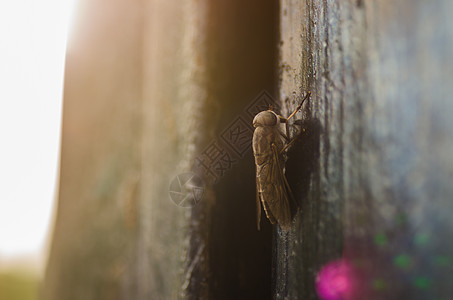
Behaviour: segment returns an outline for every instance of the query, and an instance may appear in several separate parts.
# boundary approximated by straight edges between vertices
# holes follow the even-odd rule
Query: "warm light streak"
[[[15,1],[4,1],[0,3],[0,76],[0,136],[1,140],[0,163],[0,261],[18,256],[37,255],[42,251],[51,220],[51,214],[56,188],[59,145],[64,64],[68,26],[73,18],[74,0],[19,0]]]

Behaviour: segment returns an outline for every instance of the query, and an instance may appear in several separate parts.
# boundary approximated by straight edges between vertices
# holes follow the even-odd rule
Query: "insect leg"
[[[282,132],[281,133],[279,129],[279,134],[284,138],[286,142],[289,142],[290,140],[288,133],[288,129],[287,131],[287,134],[286,134]]]
[[[305,100],[309,98],[311,94],[311,93],[309,90],[301,102],[298,106],[288,118],[285,118],[281,116],[278,116],[280,120],[280,123],[285,123],[286,135],[282,133],[280,133],[285,139],[285,140],[290,143],[285,147],[285,149],[295,140],[291,141],[290,142],[289,135],[289,127],[288,120],[290,120],[302,106]],[[281,153],[283,152],[282,150]]]
[[[296,140],[297,139],[298,139],[300,135],[298,135],[287,144],[285,146],[280,152],[280,154],[283,154],[285,150],[289,148]]]

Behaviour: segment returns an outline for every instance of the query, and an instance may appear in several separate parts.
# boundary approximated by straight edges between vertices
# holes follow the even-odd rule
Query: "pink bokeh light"
[[[354,269],[347,261],[342,259],[330,262],[322,267],[317,276],[316,281],[316,289],[319,297],[324,300],[346,300],[351,299],[355,288]]]

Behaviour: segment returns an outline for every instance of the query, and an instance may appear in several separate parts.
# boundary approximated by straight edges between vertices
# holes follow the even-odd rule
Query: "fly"
[[[253,120],[254,131],[252,143],[255,160],[256,170],[256,193],[257,215],[257,224],[258,230],[260,230],[261,208],[262,203],[267,217],[272,224],[278,223],[283,230],[288,231],[291,225],[291,212],[288,198],[290,197],[295,202],[294,197],[288,183],[284,173],[284,166],[285,162],[284,155],[289,146],[296,140],[289,138],[288,122],[302,106],[305,100],[312,94],[309,90],[294,112],[287,119],[277,114],[271,109],[258,113]],[[286,134],[280,131],[280,123],[286,123]]]

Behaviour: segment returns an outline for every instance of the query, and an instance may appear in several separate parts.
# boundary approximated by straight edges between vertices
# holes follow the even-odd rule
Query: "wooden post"
[[[436,1],[428,3],[421,1],[369,1],[365,0],[333,1],[290,0],[281,2],[280,12],[281,32],[281,82],[280,95],[288,112],[298,104],[290,95],[311,89],[313,97],[300,116],[304,121],[300,143],[293,148],[290,154],[287,174],[300,201],[301,209],[288,236],[276,234],[276,287],[274,294],[277,299],[317,299],[317,286],[320,299],[340,299],[325,294],[325,284],[336,284],[320,270],[339,271],[345,281],[337,289],[343,289],[347,299],[421,299],[448,298],[451,292],[445,280],[453,274],[447,265],[453,245],[447,237],[451,235],[452,219],[448,216],[453,207],[451,186],[453,162],[450,156],[453,151],[452,119],[453,103],[449,100],[453,91],[452,80],[453,27],[448,13],[453,7],[449,1]],[[340,258],[348,267],[342,269],[337,262]]]

